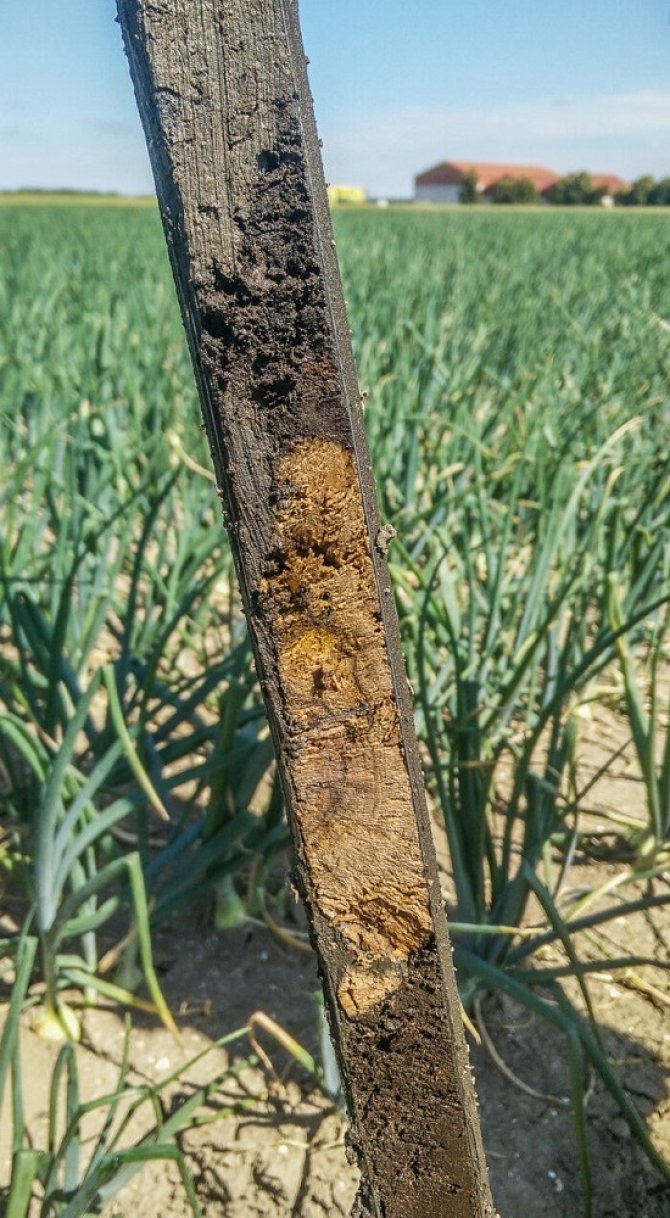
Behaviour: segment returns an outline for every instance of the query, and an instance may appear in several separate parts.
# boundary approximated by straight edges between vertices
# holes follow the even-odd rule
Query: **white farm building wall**
[[[440,204],[454,204],[459,202],[459,187],[456,183],[452,185],[416,185],[415,190],[415,200],[418,202],[426,202]]]

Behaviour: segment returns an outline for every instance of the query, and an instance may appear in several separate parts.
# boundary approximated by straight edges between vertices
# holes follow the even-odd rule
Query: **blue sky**
[[[657,176],[670,175],[670,0],[412,0],[301,0],[302,22],[327,174],[332,182],[364,184],[374,194],[409,195],[413,174],[442,159],[504,160],[543,164],[560,171],[584,168],[632,177],[648,171]],[[88,187],[138,193],[151,189],[151,177],[114,15],[114,0],[0,0],[0,189],[25,185]]]

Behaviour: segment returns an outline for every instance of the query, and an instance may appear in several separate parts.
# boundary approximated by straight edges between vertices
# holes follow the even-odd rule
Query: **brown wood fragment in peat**
[[[352,1120],[352,1144],[363,1172],[357,1214],[384,1218],[489,1218],[493,1215],[430,832],[384,548],[374,544],[379,524],[294,0],[116,0],[153,165],[161,211],[282,777],[296,849],[299,882],[306,902]]]

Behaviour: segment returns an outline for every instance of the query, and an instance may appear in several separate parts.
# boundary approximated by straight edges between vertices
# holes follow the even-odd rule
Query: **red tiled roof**
[[[466,173],[475,173],[480,187],[485,192],[502,178],[509,177],[515,179],[529,178],[539,192],[546,190],[558,179],[558,175],[552,171],[542,167],[522,165],[484,163],[460,161],[442,162],[442,163],[418,175],[416,179],[416,186],[441,185],[459,185]]]
[[[608,194],[613,195],[617,193],[628,189],[629,184],[616,175],[610,174],[592,174],[591,179],[594,187],[599,188],[604,188]]]

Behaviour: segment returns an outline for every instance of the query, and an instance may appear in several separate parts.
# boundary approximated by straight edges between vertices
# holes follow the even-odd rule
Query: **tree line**
[[[541,196],[533,182],[528,177],[514,178],[508,176],[500,178],[486,194],[491,202],[501,204],[535,204],[542,198],[555,205],[598,205],[608,193],[606,186],[594,184],[590,174],[585,171],[566,175],[560,178]],[[670,206],[670,177],[655,180],[652,176],[646,175],[637,179],[627,189],[616,193],[614,200],[617,206]],[[469,204],[481,202],[482,198],[475,172],[465,173],[459,188],[459,202]]]

